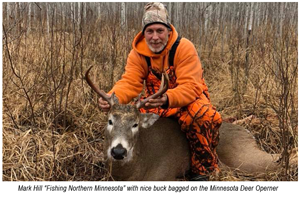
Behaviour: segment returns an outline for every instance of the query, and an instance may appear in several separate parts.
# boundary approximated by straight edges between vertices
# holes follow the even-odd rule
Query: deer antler
[[[101,97],[109,103],[111,107],[114,103],[114,101],[112,100],[112,96],[114,95],[109,96],[103,91],[101,90],[96,86],[94,84],[91,80],[89,76],[89,73],[93,66],[90,66],[90,67],[85,74],[85,78],[90,87]]]
[[[168,85],[169,81],[168,75],[166,73],[162,73],[162,77],[160,87],[158,91],[154,94],[150,96],[143,100],[139,100],[136,105],[137,108],[139,109],[143,107],[144,107],[145,104],[151,99],[155,99],[160,96],[164,94],[168,89]]]

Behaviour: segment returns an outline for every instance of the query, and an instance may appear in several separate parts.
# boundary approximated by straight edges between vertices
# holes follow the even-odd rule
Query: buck
[[[165,180],[169,181],[173,181],[185,175],[190,167],[190,157],[189,146],[185,134],[181,131],[178,123],[172,119],[168,118],[159,118],[158,115],[150,113],[140,113],[139,109],[144,106],[147,101],[159,97],[168,90],[168,77],[163,73],[162,80],[159,91],[153,95],[134,104],[119,104],[118,100],[113,92],[110,97],[103,91],[96,87],[89,77],[90,67],[87,71],[85,76],[89,85],[97,94],[108,102],[111,107],[108,116],[108,120],[105,133],[104,153],[107,161],[107,165],[111,168],[111,175],[113,180],[148,181],[161,181]],[[228,123],[223,123],[220,129],[220,141],[217,150],[218,155],[222,168],[238,169],[250,173],[271,171],[279,167],[276,161],[279,155],[271,155],[261,150],[257,147],[254,139],[246,130],[239,126]]]

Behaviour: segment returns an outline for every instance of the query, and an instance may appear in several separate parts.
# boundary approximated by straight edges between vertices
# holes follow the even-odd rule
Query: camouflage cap
[[[170,22],[168,12],[166,8],[162,3],[156,2],[151,2],[153,3],[148,3],[144,8],[144,13],[142,21],[142,28],[143,26],[142,32],[144,32],[145,28],[149,25],[156,23],[160,23],[170,28]]]

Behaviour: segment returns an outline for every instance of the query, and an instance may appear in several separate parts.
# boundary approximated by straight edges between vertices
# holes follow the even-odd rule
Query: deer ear
[[[148,128],[154,124],[159,118],[159,115],[151,113],[141,113],[140,116],[140,125],[144,128]]]

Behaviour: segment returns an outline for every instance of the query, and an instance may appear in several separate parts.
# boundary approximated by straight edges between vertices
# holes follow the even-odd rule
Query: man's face
[[[167,44],[169,36],[170,31],[169,30],[167,27],[161,24],[153,24],[151,25],[150,25],[145,29],[144,34],[146,41],[147,44],[151,51],[155,53],[162,51]]]

